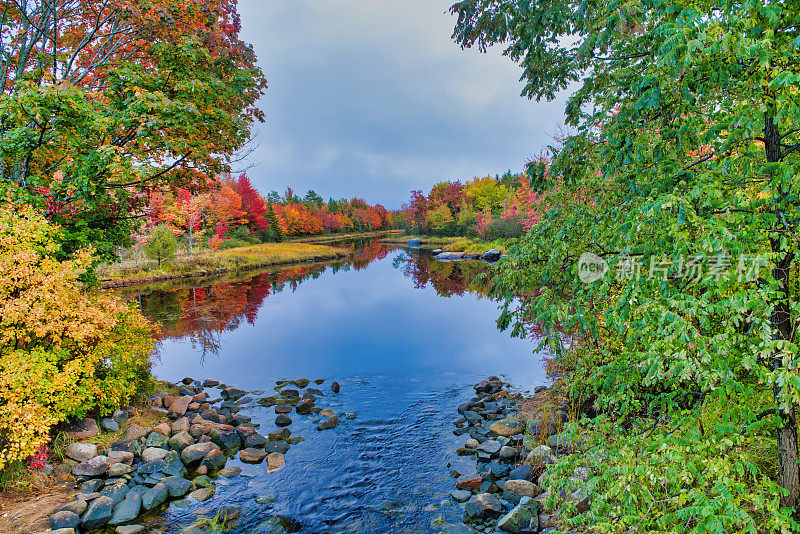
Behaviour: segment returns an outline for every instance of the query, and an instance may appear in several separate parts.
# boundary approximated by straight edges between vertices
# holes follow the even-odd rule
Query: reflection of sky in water
[[[469,293],[448,298],[439,297],[433,288],[415,289],[413,280],[403,276],[402,269],[393,268],[391,255],[359,271],[341,271],[335,274],[329,269],[318,278],[304,280],[293,293],[288,285],[283,292],[266,297],[253,326],[242,320],[237,329],[220,333],[221,348],[218,355],[210,354],[201,362],[200,354],[187,339],[163,341],[160,359],[153,370],[162,379],[177,380],[185,376],[216,379],[245,388],[263,387],[280,377],[334,378],[339,379],[355,376],[384,375],[401,377],[443,373],[452,375],[456,384],[491,374],[506,374],[517,383],[528,387],[545,382],[541,358],[532,353],[533,342],[513,338],[496,329],[497,304]]]

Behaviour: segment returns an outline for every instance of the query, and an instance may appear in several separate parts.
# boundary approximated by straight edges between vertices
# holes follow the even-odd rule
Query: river
[[[463,512],[447,498],[454,486],[451,469],[463,473],[475,471],[474,459],[457,457],[455,450],[465,439],[452,433],[458,405],[474,395],[470,385],[489,375],[500,375],[527,389],[547,382],[541,360],[530,341],[511,338],[496,329],[497,304],[469,286],[475,276],[489,269],[483,262],[436,262],[426,252],[390,247],[375,241],[349,244],[353,254],[347,261],[333,264],[310,264],[262,273],[245,280],[219,280],[154,289],[125,291],[125,299],[138,301],[144,313],[162,324],[160,351],[153,368],[156,377],[175,382],[187,377],[218,380],[235,387],[272,394],[277,379],[326,379],[318,406],[353,416],[331,431],[316,431],[315,416],[293,415],[292,435],[307,438],[287,452],[285,467],[268,474],[265,465],[249,465],[232,458],[227,465],[243,467],[243,476],[219,480],[216,496],[204,503],[172,505],[149,526],[172,533],[195,521],[196,516],[233,503],[242,510],[236,533],[269,532],[260,524],[274,515],[291,518],[297,532],[442,532],[444,525],[460,523]],[[239,413],[259,424],[262,435],[276,430],[274,409],[255,404]],[[342,384],[340,393],[334,394],[328,385],[334,380]]]

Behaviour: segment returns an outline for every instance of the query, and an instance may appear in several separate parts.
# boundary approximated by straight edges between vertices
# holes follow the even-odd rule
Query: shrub
[[[161,225],[154,229],[149,240],[145,246],[145,253],[149,258],[157,261],[160,267],[162,261],[174,259],[177,246],[177,241],[170,228],[166,225]]]
[[[0,469],[35,453],[55,425],[72,417],[81,417],[92,411],[107,413],[128,402],[148,375],[150,363],[149,357],[154,347],[151,325],[137,312],[126,306],[117,298],[106,294],[84,291],[77,278],[94,260],[88,250],[77,252],[74,259],[60,262],[54,258],[61,252],[56,243],[59,228],[51,225],[31,208],[7,205],[0,206],[0,355]]]

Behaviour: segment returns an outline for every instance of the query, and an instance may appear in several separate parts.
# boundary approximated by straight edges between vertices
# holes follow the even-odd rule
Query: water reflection
[[[464,438],[452,434],[458,406],[475,394],[469,385],[491,374],[504,375],[525,388],[545,383],[541,360],[530,341],[514,339],[496,330],[497,304],[483,296],[484,286],[471,283],[490,268],[481,262],[437,262],[424,252],[399,249],[373,241],[346,245],[351,251],[345,262],[310,264],[258,273],[244,280],[222,278],[126,291],[126,299],[138,302],[145,315],[162,323],[160,359],[153,364],[156,376],[176,382],[185,376],[218,380],[244,389],[271,392],[276,380],[284,378],[326,379],[318,405],[342,414],[358,414],[334,429],[318,433],[313,416],[292,415],[291,435],[308,438],[288,451],[286,466],[273,473],[231,458],[227,465],[243,467],[244,475],[230,480],[218,480],[214,500],[181,508],[172,504],[162,518],[165,532],[178,532],[195,519],[197,511],[232,504],[242,507],[242,523],[233,534],[266,532],[260,523],[277,514],[299,522],[301,532],[441,533],[444,524],[459,522],[464,512],[447,497],[454,486],[450,468],[466,474],[475,468],[474,459],[455,455]],[[263,435],[276,431],[274,409],[253,403],[240,413],[251,418]],[[341,393],[332,394],[328,385],[332,379],[341,382]]]
[[[123,299],[137,301],[143,314],[160,325],[159,340],[182,339],[189,341],[192,347],[200,353],[202,362],[208,355],[220,353],[221,335],[223,331],[235,331],[244,322],[254,326],[259,311],[268,297],[287,291],[294,293],[303,282],[317,279],[328,271],[333,274],[352,270],[360,271],[394,253],[393,267],[412,280],[416,290],[431,286],[439,297],[463,296],[468,291],[478,296],[485,295],[489,281],[482,281],[478,276],[489,272],[489,266],[481,261],[451,262],[438,262],[427,252],[416,250],[401,250],[396,247],[385,245],[378,240],[340,242],[333,245],[349,251],[346,260],[327,263],[316,263],[287,268],[272,269],[245,280],[218,280],[195,286],[193,281],[181,281],[149,287],[139,287],[122,291]]]

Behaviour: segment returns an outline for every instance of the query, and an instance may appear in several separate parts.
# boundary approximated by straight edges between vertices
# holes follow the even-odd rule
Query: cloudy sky
[[[495,50],[485,54],[461,49],[450,40],[455,19],[446,12],[452,0],[239,0],[244,40],[254,45],[260,65],[269,80],[269,88],[259,105],[267,115],[267,122],[258,126],[252,152],[244,163],[254,184],[263,192],[292,187],[301,194],[312,188],[326,199],[357,196],[393,209],[408,199],[411,189],[429,189],[432,184],[443,179],[463,179],[521,169],[525,161],[549,144],[563,119],[563,102],[532,102],[520,97],[519,68]]]

